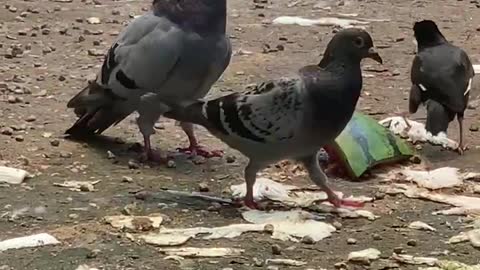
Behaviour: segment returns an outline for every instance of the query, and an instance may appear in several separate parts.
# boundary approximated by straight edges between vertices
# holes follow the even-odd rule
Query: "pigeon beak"
[[[383,61],[379,54],[377,53],[373,47],[371,47],[368,51],[367,57],[372,59],[381,64],[383,64]]]

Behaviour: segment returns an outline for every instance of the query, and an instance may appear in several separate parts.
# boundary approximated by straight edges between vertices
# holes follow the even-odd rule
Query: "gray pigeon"
[[[258,171],[273,163],[285,159],[299,160],[306,168],[312,180],[328,194],[328,201],[337,207],[342,205],[359,206],[358,202],[354,202],[340,199],[327,184],[327,177],[320,168],[317,155],[321,147],[333,141],[345,127],[353,115],[362,87],[362,75],[360,63],[363,58],[371,58],[380,63],[382,59],[374,49],[371,36],[364,30],[351,28],[337,32],[328,45],[321,62],[317,65],[306,66],[300,69],[295,76],[261,83],[245,94],[236,93],[207,101],[195,101],[179,106],[172,106],[172,110],[164,115],[178,120],[196,123],[205,127],[213,134],[230,146],[238,150],[250,159],[245,169],[245,178],[247,185],[245,205],[252,208],[256,207],[253,197],[253,189]]]
[[[418,47],[418,51],[413,61],[411,72],[411,80],[412,84],[409,101],[409,113],[415,113],[421,103],[425,103],[427,112],[426,130],[436,136],[441,132],[446,133],[450,122],[457,116],[459,125],[460,135],[458,150],[461,155],[464,151],[463,130],[463,123],[464,113],[467,107],[474,71],[473,67],[467,54],[461,49],[449,43],[439,30],[435,22],[428,20],[425,20],[415,23],[413,28]]]
[[[164,102],[176,103],[182,101],[203,98],[228,66],[231,56],[231,45],[226,33],[226,0],[154,0],[150,11],[132,21],[122,32],[107,53],[103,64],[95,80],[68,102],[67,108],[73,108],[79,118],[72,127],[65,132],[70,135],[80,137],[101,133],[111,126],[119,123],[134,111],[139,113],[137,123],[144,138],[146,156],[149,159],[165,161],[152,150],[149,137],[154,133],[153,124],[169,109]],[[210,154],[198,145],[191,122],[181,122],[181,126],[189,138],[190,145],[186,150],[203,155]]]

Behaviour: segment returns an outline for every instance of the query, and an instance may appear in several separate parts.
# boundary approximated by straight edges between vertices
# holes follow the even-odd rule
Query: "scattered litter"
[[[459,234],[450,238],[448,241],[449,244],[454,244],[459,243],[466,242],[470,241],[473,247],[480,248],[480,229],[475,229],[467,232],[462,232]]]
[[[271,22],[274,24],[296,24],[302,26],[311,26],[315,25],[330,26],[338,26],[342,28],[346,28],[357,27],[363,25],[368,25],[369,22],[357,20],[331,17],[327,17],[315,19],[308,19],[299,17],[291,16],[279,16]]]
[[[168,256],[164,257],[164,260],[172,260],[177,262],[181,264],[185,259],[183,257],[175,255],[170,255],[172,256]]]
[[[49,234],[45,233],[40,233],[42,234],[37,234],[29,236],[21,237],[0,241],[0,251],[5,251],[5,250],[25,248],[45,246],[48,245],[55,245],[60,243],[56,238]]]
[[[460,173],[458,168],[450,167],[443,167],[430,171],[417,170],[407,169],[409,168],[394,171],[388,174],[387,178],[395,181],[414,182],[419,186],[434,190],[438,189],[455,187],[463,185],[463,175]]]
[[[372,221],[380,217],[376,215],[375,215],[371,212],[367,210],[351,210],[339,208],[338,210],[337,208],[338,215],[343,218],[358,218],[362,217]]]
[[[78,270],[98,270],[98,268],[92,268],[85,264],[79,266],[75,269]]]
[[[117,216],[107,216],[104,218],[106,222],[115,228],[120,229],[128,229],[134,231],[149,231],[154,229],[158,229],[163,221],[163,217],[158,215],[144,216],[130,216],[121,215]]]
[[[380,187],[380,191],[389,194],[403,194],[407,197],[412,198],[420,198],[429,200],[450,205],[455,206],[454,208],[434,212],[433,214],[454,215],[480,215],[480,197],[472,197],[461,195],[454,195],[446,194],[435,192],[430,191],[424,188],[420,188],[416,186],[404,184],[393,184],[389,186]]]
[[[432,231],[436,231],[436,229],[428,224],[421,221],[415,221],[411,223],[410,223],[408,227],[412,229],[421,230]]]
[[[157,233],[151,233],[138,236],[138,238],[149,244],[160,246],[171,246],[180,245],[186,243],[189,239],[197,237],[207,240],[225,238],[235,238],[247,232],[263,232],[267,231],[272,234],[272,238],[287,241],[299,242],[304,237],[308,236],[315,242],[319,241],[331,235],[336,229],[327,223],[316,221],[322,217],[303,211],[289,211],[285,212],[277,211],[269,213],[254,210],[243,212],[244,219],[254,224],[232,224],[227,226],[215,227],[198,227],[182,229],[175,229],[163,228]]]
[[[394,260],[404,264],[417,265],[423,265],[434,266],[440,261],[436,258],[428,257],[416,257],[411,255],[401,254],[397,254],[395,253],[390,257]]]
[[[28,174],[25,170],[18,169],[14,168],[0,166],[0,183],[15,184],[21,184],[24,180]]]
[[[296,260],[288,259],[267,259],[265,263],[268,265],[273,265],[292,266],[302,266],[308,264],[305,262]]]
[[[186,247],[184,248],[168,248],[160,249],[159,251],[169,256],[177,256],[193,258],[204,257],[217,257],[236,256],[241,255],[244,251],[243,249],[231,248],[200,248]]]
[[[90,24],[100,24],[101,22],[101,20],[97,17],[88,17],[86,21]]]
[[[429,132],[426,131],[424,124],[411,120],[407,119],[410,129],[408,126],[403,117],[398,116],[396,117],[390,117],[382,120],[378,122],[388,128],[394,133],[403,137],[406,138],[413,143],[422,142],[428,142],[434,145],[440,145],[445,148],[450,149],[456,149],[458,145],[456,141],[449,139],[444,132],[440,132],[438,135],[434,136]]]
[[[266,199],[279,202],[291,207],[301,207],[305,208],[311,206],[320,201],[326,201],[327,197],[326,193],[319,189],[315,190],[290,185],[286,185],[263,177],[262,178],[258,178],[254,186],[253,195],[256,200],[264,200]],[[235,198],[240,198],[246,196],[246,184],[243,183],[238,185],[232,185],[230,188],[232,192],[232,196]],[[373,198],[367,197],[351,197],[348,199],[365,202],[369,201],[373,201]],[[343,194],[340,191],[336,194],[341,198],[343,198]]]
[[[299,210],[285,211],[276,211],[268,213],[256,210],[253,210],[242,213],[244,219],[252,223],[265,225],[270,224],[273,226],[272,238],[287,241],[297,242],[301,239],[308,236],[315,242],[317,242],[325,238],[330,236],[332,232],[336,231],[335,227],[329,224],[314,219],[319,219],[319,217],[307,212]]]
[[[98,184],[98,183],[102,181],[98,180],[96,181],[65,181],[62,183],[54,183],[54,186],[63,187],[69,188],[71,191],[75,191],[90,192],[95,191],[94,185]]]
[[[440,260],[438,262],[436,267],[419,268],[419,270],[480,270],[480,264],[474,265],[469,265],[462,263],[454,261]]]
[[[381,252],[378,250],[374,248],[370,248],[363,250],[349,253],[348,257],[348,261],[350,261],[368,264],[372,261],[375,260],[379,259]]]
[[[475,75],[476,74],[480,74],[480,65],[478,64],[474,65],[473,66]]]

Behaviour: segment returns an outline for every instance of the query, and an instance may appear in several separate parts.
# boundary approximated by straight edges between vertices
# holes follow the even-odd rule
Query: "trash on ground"
[[[437,266],[433,267],[419,268],[419,270],[480,270],[480,264],[474,265],[469,265],[455,261],[442,260],[438,261]]]
[[[49,234],[44,233],[37,234],[28,236],[9,239],[0,241],[0,251],[5,251],[5,250],[25,248],[38,247],[49,245],[55,245],[60,243],[55,237]]]
[[[137,236],[137,238],[142,240],[149,244],[160,246],[171,246],[180,245],[186,243],[189,239],[197,237],[206,240],[225,238],[235,238],[247,232],[267,232],[272,234],[271,238],[287,241],[299,242],[304,237],[309,237],[315,242],[319,241],[329,236],[336,230],[333,226],[316,220],[322,218],[304,211],[288,211],[286,212],[276,211],[269,213],[253,210],[242,213],[244,219],[254,224],[234,224],[218,227],[200,227],[175,229],[163,228],[157,233],[151,233]]]
[[[408,227],[412,229],[421,230],[432,231],[436,231],[436,229],[428,224],[421,221],[415,221],[411,223],[410,223]]]
[[[475,229],[466,232],[462,232],[459,234],[450,238],[448,241],[449,244],[454,244],[458,243],[467,242],[469,241],[472,245],[473,246],[477,248],[480,248],[480,229]]]
[[[65,181],[62,183],[54,183],[54,186],[63,187],[69,188],[71,191],[75,191],[90,192],[95,191],[95,187],[94,186],[100,182],[102,181],[98,180],[96,181]]]
[[[403,184],[392,184],[392,185],[380,187],[380,191],[381,191],[387,194],[403,194],[409,198],[413,198],[426,199],[432,201],[446,204],[451,205],[456,207],[453,208],[434,212],[433,214],[454,215],[480,215],[480,197],[473,197],[461,195],[453,195],[430,191],[424,188],[416,187],[418,186]]]
[[[394,253],[391,257],[392,259],[396,261],[404,264],[415,265],[423,265],[434,266],[440,261],[436,258],[430,257],[418,257],[410,255],[404,254],[398,254]]]
[[[422,142],[428,142],[434,145],[440,145],[445,148],[450,149],[456,149],[458,145],[456,141],[449,139],[444,132],[440,132],[438,135],[434,136],[429,132],[426,131],[424,124],[411,120],[407,119],[410,129],[408,126],[403,117],[398,116],[394,117],[390,117],[382,120],[378,122],[388,128],[395,134],[399,135],[404,138],[406,138],[413,143]]]
[[[288,259],[268,259],[264,262],[268,265],[273,265],[292,266],[302,266],[308,264],[305,262],[296,260]]]
[[[87,266],[89,265],[84,264],[83,265],[79,265],[76,269],[77,270],[98,270],[98,268],[94,268]]]
[[[475,75],[476,74],[480,74],[480,64],[475,64],[477,65],[473,65]]]
[[[407,168],[399,170],[395,170],[387,175],[387,179],[395,181],[410,182],[415,182],[418,186],[423,187],[434,190],[438,189],[447,188],[457,187],[462,185],[464,179],[458,168],[450,167],[444,167],[429,171],[419,170],[414,170]]]
[[[119,215],[117,216],[105,216],[105,221],[113,227],[119,229],[127,229],[133,231],[150,231],[154,229],[158,229],[163,221],[163,217],[159,215],[141,216],[131,216]]]
[[[352,118],[340,135],[336,138],[334,143],[324,147],[328,155],[328,167],[335,166],[336,171],[340,170],[340,176],[352,179],[356,179],[360,177],[368,170],[380,165],[397,163],[408,159],[413,156],[415,152],[412,146],[406,141],[396,135],[388,129],[381,125],[374,118],[356,111]]]
[[[206,257],[218,257],[237,256],[241,255],[244,251],[244,249],[230,248],[217,248],[219,247],[211,248],[203,248],[186,247],[182,248],[163,248],[158,251],[165,254],[169,256],[178,256],[191,258]]]
[[[28,172],[24,170],[20,169],[12,168],[8,167],[0,166],[0,183],[15,184],[21,184],[27,176]]]
[[[381,252],[378,250],[374,248],[369,248],[367,249],[353,252],[349,253],[347,260],[349,261],[363,263],[368,265],[371,261],[376,260],[380,258]]]
[[[327,17],[315,19],[310,19],[293,16],[279,16],[271,22],[274,24],[296,24],[302,26],[311,26],[315,25],[328,26],[338,26],[342,28],[346,28],[357,27],[364,25],[368,25],[369,22],[357,20],[331,17]]]
[[[286,185],[266,178],[262,177],[258,178],[254,186],[253,195],[257,201],[269,199],[268,200],[280,202],[291,207],[303,207],[305,208],[311,206],[320,201],[326,201],[327,197],[326,193],[319,189],[313,190],[310,188],[302,188],[291,185]],[[245,196],[246,192],[246,183],[235,185],[230,186],[232,193],[233,198],[240,198]],[[365,197],[350,197],[349,200],[357,200],[362,202],[373,201],[373,198]],[[344,197],[341,192],[337,192],[337,194],[340,198]]]
[[[329,236],[336,230],[335,227],[324,222],[318,221],[319,217],[308,212],[299,210],[266,212],[255,210],[250,210],[241,214],[246,221],[257,224],[260,224],[264,226],[269,225],[273,226],[272,238],[287,241],[297,242],[305,237],[310,237],[315,243]]]

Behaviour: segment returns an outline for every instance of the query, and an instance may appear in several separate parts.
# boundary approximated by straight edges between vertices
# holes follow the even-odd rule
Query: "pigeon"
[[[138,112],[137,124],[144,138],[145,156],[150,160],[167,161],[153,150],[150,143],[150,137],[154,132],[154,123],[170,108],[162,101],[167,100],[172,103],[180,101],[203,98],[229,65],[232,51],[230,41],[226,34],[226,0],[154,0],[150,11],[132,21],[123,31],[107,52],[102,65],[95,80],[91,82],[68,102],[67,107],[73,109],[79,119],[65,133],[73,136],[82,137],[100,134],[110,127],[119,123],[134,111]],[[192,123],[181,122],[180,125],[188,137],[191,146],[181,150],[207,156],[218,154],[206,151],[199,145],[195,136]]]
[[[453,121],[456,115],[459,125],[459,133],[460,138],[457,150],[461,155],[465,149],[463,135],[463,125],[464,113],[467,107],[470,92],[474,75],[474,70],[471,62],[466,52],[460,48],[449,43],[440,31],[435,22],[428,20],[424,20],[415,23],[413,29],[418,49],[411,68],[411,80],[412,84],[409,97],[409,113],[413,114],[417,111],[420,104],[424,104],[427,111],[426,130],[436,137],[441,132],[446,133],[450,122]]]
[[[250,208],[258,208],[253,196],[253,187],[255,183],[257,172],[271,164],[284,159],[292,159],[303,164],[313,182],[326,192],[329,202],[338,208],[343,205],[356,206],[362,205],[354,201],[343,200],[327,185],[327,177],[319,166],[318,157],[321,147],[332,142],[340,134],[352,117],[362,89],[362,74],[360,64],[362,59],[371,58],[382,64],[382,59],[374,48],[372,38],[364,29],[349,28],[337,32],[328,44],[321,62],[317,65],[309,65],[301,68],[292,76],[279,78],[261,83],[245,93],[235,93],[209,100],[197,100],[175,105],[165,116],[181,121],[192,122],[203,126],[228,145],[244,154],[250,160],[244,171],[247,191],[243,203]]]

